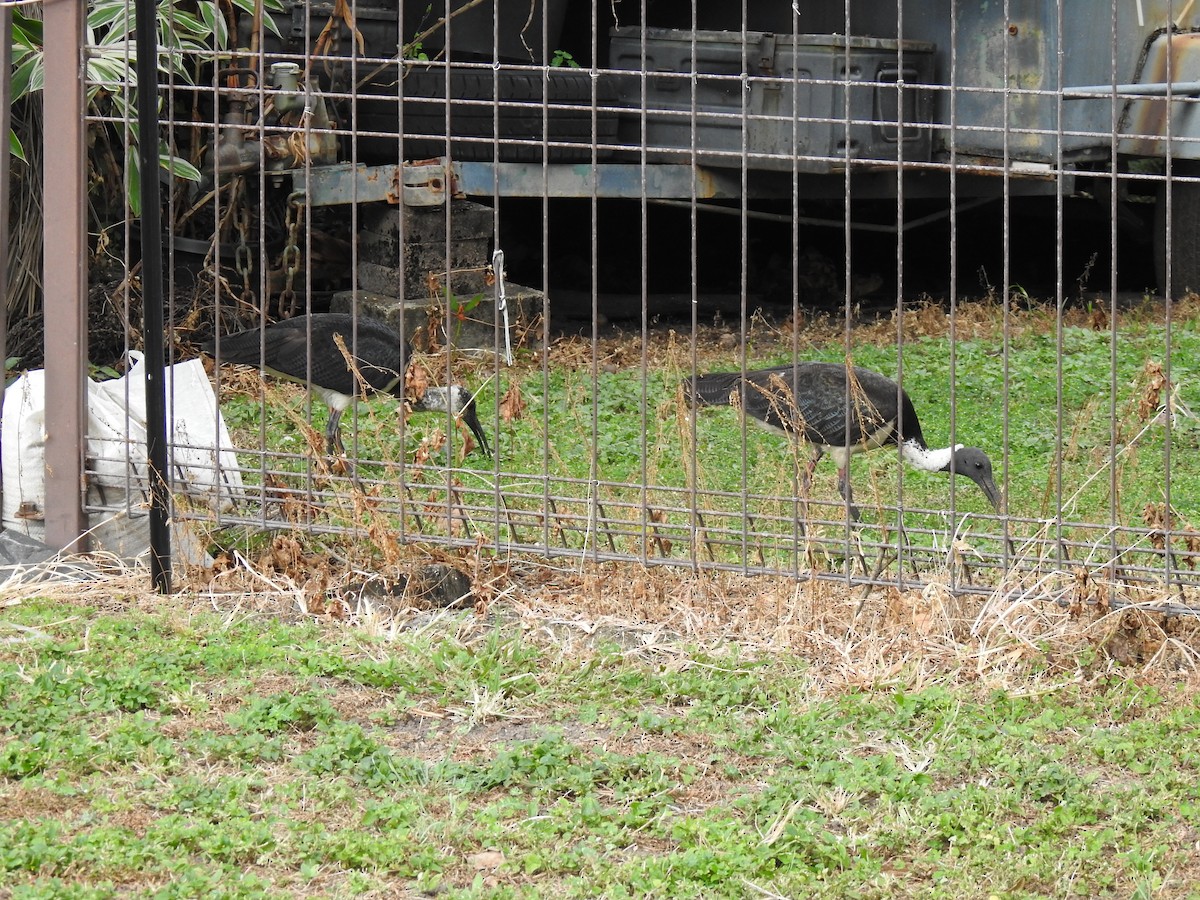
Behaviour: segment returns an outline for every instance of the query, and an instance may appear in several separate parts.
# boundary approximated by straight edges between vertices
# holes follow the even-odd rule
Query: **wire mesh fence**
[[[957,590],[1027,589],[1056,578],[1108,602],[1155,599],[1173,609],[1193,606],[1197,584],[1195,369],[1200,269],[1194,234],[1200,207],[1196,105],[1200,23],[1190,2],[991,4],[850,1],[816,4],[461,2],[245,2],[227,8],[205,2],[159,6],[161,141],[169,363],[201,359],[212,391],[169,396],[175,517],[214,542],[233,529],[294,529],[364,540],[837,579],[852,585],[948,583]],[[135,182],[130,74],[131,6],[95,0],[85,70],[90,184],[92,363],[113,368],[142,343]],[[144,516],[146,469],[136,440],[137,397],[125,392],[126,421],[104,439],[89,425],[85,504],[92,521]],[[19,10],[13,71],[39,48]],[[35,84],[14,77],[15,132]],[[20,506],[20,489],[5,484],[5,520]]]

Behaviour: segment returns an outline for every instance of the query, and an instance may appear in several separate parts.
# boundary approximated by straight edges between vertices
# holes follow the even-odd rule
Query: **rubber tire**
[[[492,161],[498,154],[500,161],[541,162],[544,153],[540,143],[546,125],[549,140],[578,146],[549,146],[549,161],[590,162],[593,138],[591,77],[585,70],[552,67],[544,84],[540,71],[459,69],[450,71],[450,157],[461,160]],[[445,68],[411,69],[403,80],[403,152],[408,160],[447,155]],[[365,86],[368,93],[359,95],[357,114],[358,130],[390,132],[398,131],[397,100],[394,83]],[[595,143],[613,145],[617,134],[615,94],[602,77],[597,86],[597,107],[610,106],[610,110],[596,109]],[[398,157],[398,142],[384,138],[362,138],[359,142],[359,159],[365,162],[394,162]],[[499,143],[495,142],[496,93],[499,97]],[[597,159],[611,155],[610,148],[596,147]]]
[[[1177,182],[1172,180],[1172,234],[1168,236],[1166,228],[1166,184],[1160,185],[1156,198],[1154,236],[1154,258],[1158,287],[1165,297],[1177,300],[1189,291],[1200,292],[1200,182]],[[1188,160],[1177,160],[1172,163],[1172,176],[1200,177],[1200,161]],[[1173,283],[1169,290],[1166,281],[1166,258],[1171,258],[1171,279]]]

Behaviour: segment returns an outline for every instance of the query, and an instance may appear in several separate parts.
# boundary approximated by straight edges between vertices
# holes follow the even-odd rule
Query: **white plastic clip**
[[[504,259],[504,252],[500,249],[496,249],[493,254],[492,261],[493,272],[496,280],[496,309],[502,314],[506,364],[511,366],[513,362],[511,343],[509,314],[505,286]]]

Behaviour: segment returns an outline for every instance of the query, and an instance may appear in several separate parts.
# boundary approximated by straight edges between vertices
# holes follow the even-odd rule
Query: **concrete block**
[[[449,207],[449,217],[445,207],[411,207],[374,204],[363,206],[359,222],[360,236],[363,232],[374,234],[380,256],[375,261],[394,264],[399,257],[399,242],[445,245],[448,236],[451,242],[479,240],[489,244],[494,234],[494,211],[491,207],[465,200],[452,200]]]
[[[357,294],[358,311],[387,322],[406,335],[416,347],[427,346],[430,334],[437,345],[450,344],[459,349],[494,350],[498,337],[500,349],[504,347],[503,335],[499,330],[504,323],[495,310],[495,287],[486,284],[482,270],[453,273],[449,295],[451,305],[451,323],[449,337],[446,328],[446,294],[441,281],[434,285],[437,293],[408,294],[406,298],[396,297],[396,281],[389,291],[360,290]],[[546,314],[546,299],[542,291],[509,282],[506,286],[511,340],[514,348],[531,343],[541,336],[540,318]],[[355,293],[345,290],[332,296],[330,309],[336,312],[351,312]]]
[[[447,268],[455,271],[475,268],[482,271],[489,262],[489,243],[485,240],[460,241],[449,245],[450,259],[446,260],[447,248],[445,244],[413,243],[406,244],[402,260],[403,270],[399,267],[397,258],[371,252],[364,252],[366,248],[379,245],[373,243],[373,237],[364,233],[360,238],[360,258],[357,271],[359,288],[379,293],[421,295],[429,293],[431,279],[444,279]]]

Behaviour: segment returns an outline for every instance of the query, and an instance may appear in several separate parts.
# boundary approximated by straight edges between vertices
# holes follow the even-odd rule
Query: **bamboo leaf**
[[[10,129],[9,134],[10,153],[23,162],[28,163],[23,147],[18,137],[14,131]]]
[[[263,26],[278,38],[283,36],[277,24],[272,16],[264,15],[262,21]],[[255,0],[232,0],[233,5],[250,15],[253,15],[255,11]],[[278,11],[284,11],[284,6],[277,0],[271,0],[264,5],[266,9]]]
[[[12,101],[15,101],[29,94],[41,89],[44,77],[42,56],[38,55],[29,57],[14,70],[11,77],[10,88]]]
[[[14,9],[12,27],[14,44],[29,50],[35,50],[40,51],[44,43],[42,21],[23,16],[19,10]]]
[[[126,149],[125,183],[127,200],[131,213],[135,216],[140,216],[141,212],[140,181],[140,174],[137,147],[132,144]]]
[[[87,16],[87,26],[98,32],[104,29],[112,29],[106,35],[116,31],[122,35],[127,34],[131,31],[129,8],[125,3],[95,3]]]
[[[182,158],[174,156],[164,145],[160,149],[160,164],[164,170],[176,177],[195,182],[201,181],[201,173],[197,168]]]

